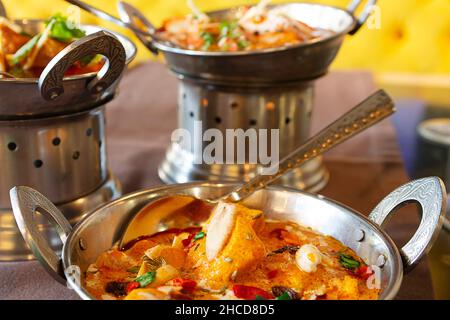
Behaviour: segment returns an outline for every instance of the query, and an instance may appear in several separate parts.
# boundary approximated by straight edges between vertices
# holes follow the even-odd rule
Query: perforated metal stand
[[[108,170],[105,145],[105,123],[104,106],[82,112],[60,116],[29,118],[21,120],[5,120],[0,122],[0,261],[20,260],[33,258],[16,226],[10,207],[9,190],[14,186],[22,185],[29,186],[38,190],[50,198],[53,203],[57,204],[70,222],[74,224],[87,212],[112,199],[121,196],[120,184]],[[41,229],[47,236],[53,247],[58,245],[57,236],[51,231],[51,227],[43,217],[37,217],[41,222]]]
[[[313,99],[313,86],[311,82],[299,82],[284,84],[274,84],[270,86],[249,87],[233,85],[214,85],[180,75],[178,103],[178,127],[185,130],[194,138],[199,135],[195,126],[201,121],[201,136],[207,130],[212,128],[218,130],[226,138],[226,129],[278,129],[280,158],[288,154],[309,137]],[[159,177],[166,183],[181,183],[199,180],[220,181],[247,181],[254,176],[257,170],[257,166],[249,163],[239,164],[197,164],[195,160],[195,150],[203,150],[208,143],[200,140],[193,140],[190,148],[175,142],[169,146],[164,160],[159,168]],[[324,168],[321,158],[317,158],[282,178],[279,183],[284,185],[306,190],[317,191],[325,186],[329,177],[328,171]],[[250,145],[246,144],[245,154],[249,154]],[[224,155],[228,152],[224,146]]]

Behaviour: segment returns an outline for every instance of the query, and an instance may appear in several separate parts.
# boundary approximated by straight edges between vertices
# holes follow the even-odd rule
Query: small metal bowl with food
[[[2,100],[0,107],[0,119],[21,119],[28,117],[59,115],[88,109],[95,105],[100,105],[112,99],[119,81],[127,64],[132,61],[136,54],[136,47],[130,40],[120,34],[111,32],[96,26],[77,25],[59,13],[46,20],[14,20],[0,15],[0,96]]]
[[[118,5],[120,19],[79,0],[65,0],[99,17],[132,30],[144,45],[155,54],[162,53],[169,68],[177,74],[219,83],[235,82],[253,84],[310,80],[325,74],[329,66],[338,52],[347,34],[355,34],[366,21],[376,0],[368,0],[360,17],[355,17],[355,12],[361,4],[362,0],[352,1],[347,9],[317,4],[297,2],[273,5],[267,0],[263,0],[254,6],[242,6],[204,13],[197,8],[192,0],[187,1],[193,13],[182,17],[175,17],[167,20],[157,29],[142,12],[126,2],[120,1]]]

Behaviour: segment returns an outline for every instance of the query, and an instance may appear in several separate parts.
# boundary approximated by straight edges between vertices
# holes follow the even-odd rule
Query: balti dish
[[[266,219],[262,211],[250,209],[238,204],[220,203],[215,207],[202,201],[188,197],[177,197],[157,205],[171,207],[174,201],[181,203],[181,207],[165,222],[166,230],[130,241],[121,248],[114,248],[101,254],[95,262],[86,271],[84,285],[90,294],[97,299],[155,300],[162,299],[200,300],[205,299],[244,299],[248,300],[263,299],[291,300],[304,299],[378,299],[379,289],[370,289],[365,282],[375,273],[354,252],[335,239],[318,233],[307,227],[288,221],[278,221]]]

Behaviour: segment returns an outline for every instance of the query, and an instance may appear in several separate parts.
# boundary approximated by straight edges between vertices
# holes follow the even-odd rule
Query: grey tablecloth
[[[159,63],[148,63],[128,71],[122,82],[119,96],[107,106],[107,132],[109,161],[112,170],[121,181],[125,192],[160,184],[156,170],[158,165],[163,158],[172,130],[176,128],[176,79]],[[380,124],[332,151],[326,157],[326,164],[331,173],[331,181],[321,193],[367,214],[384,196],[407,180],[396,142],[395,131],[388,120]],[[316,131],[374,91],[375,87],[369,74],[352,72],[330,73],[317,83],[313,130]],[[77,299],[75,292],[64,287],[51,278],[37,262],[0,263],[0,299]],[[426,261],[423,261],[415,270],[406,276],[398,298],[407,299],[429,299],[433,297],[430,277]],[[403,243],[411,236],[418,222],[418,218],[414,210],[404,210],[388,226],[388,230],[396,242]]]

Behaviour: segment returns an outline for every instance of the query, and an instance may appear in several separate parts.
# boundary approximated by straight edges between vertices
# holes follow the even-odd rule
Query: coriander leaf
[[[203,49],[204,50],[208,50],[210,46],[214,43],[215,40],[213,35],[211,33],[207,32],[203,32],[201,35],[202,38],[204,42]]]
[[[220,32],[220,37],[223,38],[229,38],[234,39],[241,35],[238,29],[238,22],[236,21],[222,21],[219,28]]]
[[[256,295],[255,298],[255,300],[267,300],[265,298],[259,295]]]
[[[346,254],[340,253],[339,256],[339,261],[342,266],[347,269],[353,270],[359,267],[360,265],[360,263],[351,256]]]
[[[74,40],[74,39],[78,39],[83,37],[87,34],[82,30],[77,28],[71,23],[70,23],[68,19],[60,14],[56,14],[47,21],[47,25],[53,22],[50,32],[50,37],[63,42],[70,42]]]
[[[230,29],[230,25],[229,22],[225,21],[222,21],[219,28],[220,30],[220,37],[227,37],[229,33]]]
[[[145,287],[152,283],[155,279],[156,273],[155,271],[150,271],[135,279],[135,281],[139,283],[140,285],[140,287]]]
[[[238,44],[239,49],[242,49],[240,50],[247,48],[249,46],[249,42],[243,39],[239,39],[241,40],[238,40],[237,44]]]
[[[194,240],[198,240],[206,236],[206,233],[204,232],[200,232],[198,233],[194,236]]]
[[[277,297],[276,296],[276,300],[292,300],[292,299],[288,292],[284,292],[284,293]]]

